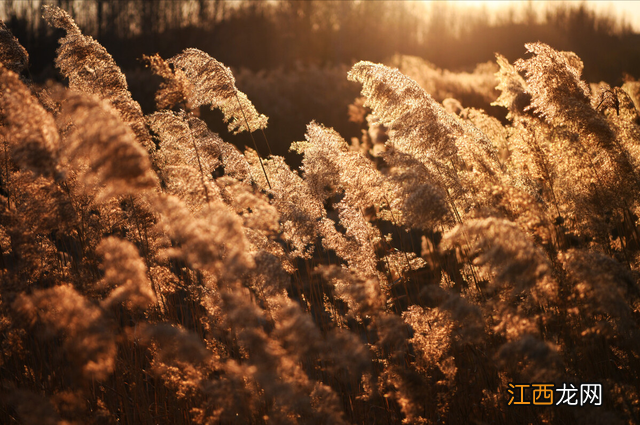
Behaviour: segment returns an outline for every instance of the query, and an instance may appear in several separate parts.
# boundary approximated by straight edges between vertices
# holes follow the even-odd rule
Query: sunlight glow
[[[549,7],[553,7],[563,3],[571,4],[584,3],[589,7],[603,13],[611,15],[622,19],[625,23],[629,23],[635,31],[640,32],[640,1],[540,1],[522,0],[518,1],[510,0],[499,1],[495,0],[457,0],[453,1],[433,0],[423,0],[423,3],[430,4],[437,3],[449,5],[455,7],[485,10],[494,18],[496,14],[511,9],[516,13],[520,12],[525,8],[531,8],[537,13],[542,13]]]

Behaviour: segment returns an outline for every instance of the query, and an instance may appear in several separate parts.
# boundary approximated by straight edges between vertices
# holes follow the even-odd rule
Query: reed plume
[[[129,242],[110,237],[101,241],[97,248],[97,254],[104,257],[103,266],[105,274],[99,284],[101,288],[113,288],[108,297],[103,301],[102,306],[107,309],[124,302],[130,308],[144,308],[156,302],[156,298],[146,274],[146,268],[134,245]]]
[[[69,14],[56,6],[45,5],[43,17],[51,26],[65,30],[67,35],[60,40],[60,46],[57,51],[56,65],[68,82],[71,89],[94,95],[108,102],[117,110],[120,117],[133,131],[139,143],[149,151],[153,151],[153,144],[144,123],[142,111],[140,105],[132,99],[125,77],[109,53],[96,41],[91,36],[84,36]]]
[[[0,63],[7,69],[19,75],[23,71],[28,69],[29,60],[29,56],[26,50],[13,35],[4,22],[0,20]]]
[[[168,60],[167,63],[174,66],[177,71],[181,71],[192,84],[189,91],[182,94],[194,108],[199,106],[208,105],[212,108],[220,109],[224,115],[230,132],[238,133],[244,131],[252,132],[258,129],[265,129],[267,122],[267,117],[258,113],[253,105],[244,94],[235,87],[235,79],[230,69],[200,50],[190,48]],[[180,87],[186,87],[183,83]]]
[[[49,333],[49,337],[57,334],[63,336],[63,347],[69,357],[80,364],[83,376],[88,379],[105,380],[113,371],[115,367],[116,344],[113,335],[108,327],[104,313],[99,307],[93,304],[69,285],[61,285],[53,288],[35,291],[30,295],[23,295],[17,298],[13,307],[33,325],[40,322],[45,326],[44,330]]]
[[[26,85],[21,82],[18,75],[0,64],[0,88],[2,92],[0,99],[0,121],[2,125],[0,129],[0,134],[5,145],[5,155],[10,155],[11,159],[18,165],[39,174],[50,176],[56,174],[57,159],[56,154],[59,147],[59,137],[54,119],[41,105]],[[5,168],[4,183],[9,178]],[[4,161],[10,161],[9,156]]]
[[[87,178],[91,178],[104,188],[104,196],[128,193],[153,188],[158,180],[152,170],[147,152],[137,143],[133,132],[120,118],[116,110],[106,102],[86,93],[58,91],[58,95],[61,102],[61,109],[58,119],[61,127],[69,126],[61,143],[61,152],[79,168]],[[81,167],[87,160],[88,168]]]

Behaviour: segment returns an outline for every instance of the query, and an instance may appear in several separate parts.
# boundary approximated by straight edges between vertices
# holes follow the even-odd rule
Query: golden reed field
[[[66,83],[33,84],[28,71],[29,55],[3,22],[0,31],[0,424],[631,424],[640,422],[640,83],[629,77],[620,88],[582,81],[583,62],[577,55],[539,42],[527,44],[525,56],[511,64],[503,55],[467,74],[435,70],[417,58],[396,57],[398,69],[370,62],[357,62],[343,77],[360,86],[361,94],[348,109],[349,118],[366,128],[360,137],[345,141],[335,130],[313,120],[289,149],[301,155],[303,166],[293,170],[282,157],[270,154],[264,130],[269,121],[236,86],[231,70],[199,49],[187,49],[174,57],[144,56],[147,73],[163,79],[155,95],[156,111],[145,115],[129,92],[126,78],[109,53],[92,37],[84,35],[66,11],[49,5],[44,11],[46,22],[64,32],[54,63]],[[252,134],[252,148],[239,149],[212,131],[200,116],[204,107],[219,110],[230,132]],[[450,97],[435,101],[434,91],[474,93],[509,112],[503,121]]]

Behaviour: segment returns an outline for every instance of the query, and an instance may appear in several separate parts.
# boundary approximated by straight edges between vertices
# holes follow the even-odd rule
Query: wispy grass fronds
[[[628,152],[616,138],[615,128],[599,110],[602,106],[592,104],[589,87],[580,78],[583,64],[573,52],[559,52],[542,43],[527,44],[527,49],[535,55],[530,59],[516,61],[516,67],[525,73],[528,90],[532,97],[530,109],[539,114],[551,128],[548,137],[554,142],[547,141],[548,150],[553,158],[560,178],[559,185],[565,192],[566,202],[577,204],[579,208],[592,210],[583,226],[591,230],[600,243],[606,244],[606,233],[611,231],[606,222],[612,213],[623,214],[635,204],[638,192],[637,175]],[[563,195],[561,191],[555,194]]]
[[[629,300],[638,300],[640,295],[639,278],[637,272],[628,270],[618,262],[600,253],[580,250],[571,250],[560,254],[560,259],[572,283],[571,299],[575,299],[574,306],[583,311],[590,311],[590,315],[585,315],[583,322],[583,335],[602,335],[609,338],[621,332],[629,332],[629,328],[633,326],[632,311],[629,304]]]
[[[19,75],[22,72],[28,69],[29,61],[29,56],[26,50],[13,35],[4,22],[0,19],[0,62],[3,66]]]
[[[433,369],[437,368],[444,372],[447,380],[452,383],[455,381],[456,369],[455,365],[450,365],[449,354],[454,324],[447,312],[438,308],[432,309],[423,309],[418,306],[412,306],[409,310],[403,313],[403,318],[406,323],[410,325],[414,333],[409,342],[413,345],[419,356],[416,367],[426,373],[433,373]]]
[[[515,66],[510,64],[504,56],[497,54],[496,57],[500,69],[496,76],[499,82],[496,90],[500,90],[501,94],[491,105],[502,106],[510,110],[506,118],[513,119],[526,114],[531,103],[531,95],[527,90],[527,85],[524,79],[518,72]]]
[[[339,401],[330,387],[310,379],[298,363],[292,358],[278,341],[269,338],[260,324],[264,321],[263,315],[260,310],[248,304],[246,300],[238,291],[223,293],[223,299],[229,325],[233,328],[241,345],[251,354],[248,359],[253,368],[249,369],[250,374],[247,378],[254,380],[264,391],[267,399],[273,400],[273,415],[275,420],[293,424],[308,421],[340,424],[345,423],[338,405]]]
[[[349,73],[348,78],[363,84],[362,94],[367,98],[364,106],[370,106],[377,117],[390,128],[390,138],[394,146],[426,163],[433,158],[446,163],[450,161],[456,162],[457,149],[456,138],[469,138],[476,143],[487,143],[486,137],[477,129],[456,119],[450,114],[415,82],[398,71],[380,64],[362,61],[356,64]]]
[[[369,62],[358,62],[349,73],[349,79],[363,84],[362,94],[367,98],[364,106],[370,106],[377,117],[390,128],[390,137],[395,147],[414,156],[421,161],[429,162],[431,157],[440,160],[456,157],[455,134],[460,132],[461,126],[427,93],[414,81],[400,73],[397,69],[389,68],[383,65]]]
[[[486,184],[500,181],[500,167],[496,148],[487,137],[479,129],[449,113],[415,82],[395,69],[369,62],[358,62],[349,73],[349,79],[363,84],[362,93],[367,99],[364,106],[370,106],[375,114],[383,124],[389,127],[389,140],[386,144],[390,149],[385,155],[390,162],[399,162],[393,157],[396,152],[409,156],[411,160],[418,161],[425,167],[428,173],[436,178],[431,181],[438,185],[442,194],[446,194],[449,207],[458,222],[462,221],[466,212],[473,208],[469,201],[478,186],[472,181],[480,179]]]
[[[101,288],[112,289],[108,296],[103,302],[103,307],[108,308],[124,302],[128,308],[145,308],[157,301],[148,279],[146,268],[135,247],[132,243],[113,237],[109,237],[101,241],[97,248],[96,253],[104,258],[102,265],[105,274],[99,284]]]
[[[282,157],[274,156],[264,162],[264,167],[270,176],[271,188],[267,191],[275,197],[272,202],[279,212],[282,225],[282,236],[290,245],[291,255],[309,259],[315,248],[314,244],[318,235],[318,221],[326,217],[326,212],[322,204],[304,179],[300,177],[296,171],[291,170]],[[262,189],[267,190],[267,183],[260,171],[258,164],[260,159],[255,151],[247,150],[245,155],[253,170],[252,174]]]
[[[105,196],[130,193],[155,187],[158,179],[153,172],[147,152],[136,141],[135,136],[131,129],[122,122],[117,111],[108,104],[91,95],[84,93],[59,91],[58,95],[62,103],[60,114],[58,120],[63,127],[70,125],[61,144],[61,153],[76,164],[88,178],[93,178],[103,188]],[[84,164],[89,168],[84,170]]]
[[[83,35],[69,14],[56,6],[44,5],[44,18],[51,26],[65,30],[68,35],[60,40],[60,46],[57,51],[56,65],[60,70],[64,77],[69,80],[69,87],[74,90],[92,94],[110,103],[118,112],[122,120],[131,127],[139,143],[151,152],[154,147],[144,123],[142,111],[140,105],[132,99],[125,76],[105,48],[91,37]]]
[[[166,323],[152,325],[143,324],[132,333],[131,337],[136,342],[149,347],[153,357],[150,364],[151,371],[157,376],[161,378],[165,385],[175,392],[175,397],[181,400],[198,397],[204,380],[203,371],[203,364],[211,357],[211,353],[207,350],[203,342],[197,335],[182,328]]]
[[[28,87],[21,82],[17,74],[0,65],[0,121],[2,125],[0,132],[5,147],[4,154],[9,154],[12,160],[19,166],[45,176],[53,176],[56,172],[57,159],[56,155],[59,144],[59,137],[55,122],[52,116],[46,111],[32,94]],[[3,178],[5,185],[9,177],[6,173],[8,164],[4,163]],[[4,161],[10,161],[7,156]]]
[[[242,231],[242,220],[231,211],[221,202],[211,203],[209,207],[202,209],[198,215],[194,216],[184,203],[174,196],[162,196],[155,200],[157,210],[162,214],[159,225],[174,242],[176,246],[167,252],[168,256],[181,258],[195,268],[200,268],[229,277],[235,276],[254,266],[252,259],[246,253],[247,242]]]
[[[209,129],[204,121],[196,117],[189,117],[188,122],[190,128],[193,136],[203,148],[202,150],[209,155],[218,155],[222,166],[212,170],[212,173],[218,176],[222,175],[229,176],[235,179],[246,182],[251,182],[253,179],[250,167],[244,155],[232,144],[224,141],[216,134]]]
[[[223,166],[220,156],[220,149],[224,142],[214,135],[209,140],[193,136],[186,114],[164,111],[155,113],[147,117],[147,121],[150,127],[160,139],[159,149],[154,155],[154,164],[159,168],[163,186],[167,187],[170,193],[179,196],[195,208],[219,198],[218,190],[212,182],[214,172]]]
[[[194,97],[194,86],[187,77],[184,71],[178,68],[172,67],[157,54],[152,56],[142,56],[155,74],[163,78],[164,82],[160,86],[155,97],[157,109],[169,109],[183,103],[186,110],[190,110],[192,106],[189,101]]]
[[[353,207],[364,209],[374,206],[381,207],[385,204],[385,198],[391,191],[391,197],[395,199],[393,187],[376,168],[374,163],[358,152],[351,151],[348,145],[338,133],[315,122],[308,124],[305,137],[308,141],[293,143],[291,149],[304,155],[301,169],[304,173],[304,178],[320,202],[324,202],[329,198],[337,194],[344,195]],[[385,218],[390,219],[388,212]]]
[[[529,43],[524,46],[535,55],[529,59],[520,59],[515,64],[516,69],[525,73],[526,81],[526,90],[531,96],[531,103],[529,108],[555,125],[572,125],[576,122],[584,125],[593,120],[601,121],[595,112],[590,106],[590,91],[588,85],[580,79],[583,66],[582,62],[573,52],[560,52],[555,50],[543,43]],[[511,69],[509,73],[513,80],[517,80]],[[504,64],[503,72],[507,72],[509,64]],[[511,83],[508,88],[512,90],[515,84]],[[505,98],[501,103],[507,102]],[[513,91],[518,92],[519,88]]]
[[[224,141],[216,134],[209,130],[205,122],[196,117],[190,116],[182,112],[177,113],[162,111],[146,116],[150,127],[160,138],[159,151],[154,154],[154,162],[160,170],[160,175],[174,167],[185,165],[190,167],[200,174],[205,183],[223,175],[247,182],[251,181],[251,174],[250,167],[245,158],[236,147]]]
[[[387,278],[377,268],[377,258],[375,254],[375,247],[380,238],[379,230],[366,220],[361,211],[354,208],[345,203],[341,202],[335,207],[338,211],[340,225],[345,229],[344,234],[336,229],[336,222],[328,218],[323,218],[318,224],[318,232],[322,238],[322,246],[327,250],[333,250],[341,258],[347,262],[349,270],[361,279],[379,279],[384,282]]]
[[[440,69],[422,58],[414,56],[402,55],[394,55],[389,62],[390,66],[397,67],[402,73],[415,81],[437,101],[443,103],[447,99],[453,99],[460,102],[465,106],[480,107],[484,104],[489,104],[494,100],[497,94],[495,90],[496,81],[494,73],[498,67],[495,63],[489,62],[477,64],[473,72],[454,72],[444,69]]]
[[[352,314],[360,315],[361,319],[365,317],[373,317],[381,313],[384,309],[386,302],[378,281],[374,279],[363,279],[354,274],[335,266],[319,267],[315,271],[320,273],[326,280],[333,284],[336,296],[346,302]]]
[[[264,128],[266,121],[237,89],[230,70],[201,51],[190,49],[165,62],[157,54],[146,61],[165,81],[155,99],[162,110],[142,119],[126,90],[126,81],[109,55],[57,8],[46,8],[48,20],[67,31],[57,60],[72,89],[50,86],[50,101],[4,65],[0,70],[0,423],[244,424],[441,423],[637,423],[640,416],[639,275],[640,124],[633,98],[640,91],[593,84],[593,95],[580,79],[581,63],[575,56],[538,43],[528,46],[534,57],[511,65],[499,55],[500,105],[509,109],[509,124],[451,98],[439,103],[411,79],[386,66],[360,61],[351,71],[374,113],[357,101],[350,112],[364,134],[349,145],[336,131],[311,121],[304,140],[292,146],[304,155],[300,172],[278,155],[263,160],[253,148],[242,152],[211,131],[194,109],[206,105],[221,109],[233,132]],[[603,383],[603,407],[509,407],[508,383]],[[495,68],[487,65],[472,75],[431,74],[469,94],[469,82],[479,80],[483,94]],[[0,26],[1,54],[18,71],[27,62]],[[149,125],[155,147],[146,152],[132,127]]]
[[[490,265],[496,273],[494,284],[501,287],[508,285],[521,292],[532,287],[540,280],[548,276],[550,272],[549,261],[541,250],[532,243],[516,224],[503,219],[487,218],[483,219],[471,220],[455,228],[444,237],[441,249],[446,249],[456,246],[466,247],[468,243],[471,251],[466,254],[473,258],[473,263],[479,266]]]
[[[277,234],[280,228],[280,215],[277,208],[269,203],[268,197],[261,193],[251,186],[243,182],[240,182],[230,177],[222,176],[215,181],[221,191],[221,196],[235,211],[243,219],[245,228],[255,230],[262,231],[266,234],[273,235]]]
[[[238,133],[244,131],[252,132],[258,129],[266,129],[267,117],[258,113],[253,105],[244,94],[235,87],[235,79],[230,69],[200,50],[191,48],[185,50],[181,53],[166,61],[177,69],[183,72],[192,84],[193,90],[183,94],[193,108],[209,104],[211,108],[220,109],[223,113],[230,132]]]
[[[63,336],[63,347],[67,353],[68,358],[80,365],[84,377],[88,379],[104,380],[112,373],[115,367],[116,344],[112,331],[108,328],[106,319],[101,309],[93,304],[69,285],[61,285],[53,288],[35,291],[30,295],[22,295],[14,303],[14,308],[23,315],[33,324],[42,323],[50,334]]]

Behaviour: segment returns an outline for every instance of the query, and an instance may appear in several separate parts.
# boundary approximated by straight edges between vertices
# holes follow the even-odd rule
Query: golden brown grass
[[[81,32],[66,13],[52,6],[44,13],[51,24],[66,30],[56,63],[70,85],[37,88],[15,73],[24,70],[28,56],[3,25],[0,29],[0,255],[0,422],[33,424],[196,424],[583,423],[637,423],[640,419],[639,170],[640,121],[634,84],[595,92],[580,78],[582,64],[577,56],[539,43],[526,45],[531,56],[512,65],[498,55],[498,105],[509,109],[508,125],[452,99],[441,104],[411,78],[382,64],[357,63],[347,77],[361,84],[364,101],[353,105],[352,115],[373,127],[350,145],[335,130],[310,122],[304,141],[291,145],[303,157],[301,171],[292,170],[281,157],[263,158],[251,148],[241,152],[211,131],[195,112],[201,105],[221,109],[231,131],[256,131],[268,122],[236,87],[230,70],[203,52],[190,48],[173,58],[147,57],[146,62],[165,80],[156,98],[159,111],[144,117],[115,62],[99,44]],[[602,406],[508,406],[508,383],[602,383]],[[474,77],[468,75],[458,83],[467,91]],[[447,84],[455,86],[456,79],[447,73]],[[487,81],[483,67],[477,81]]]

